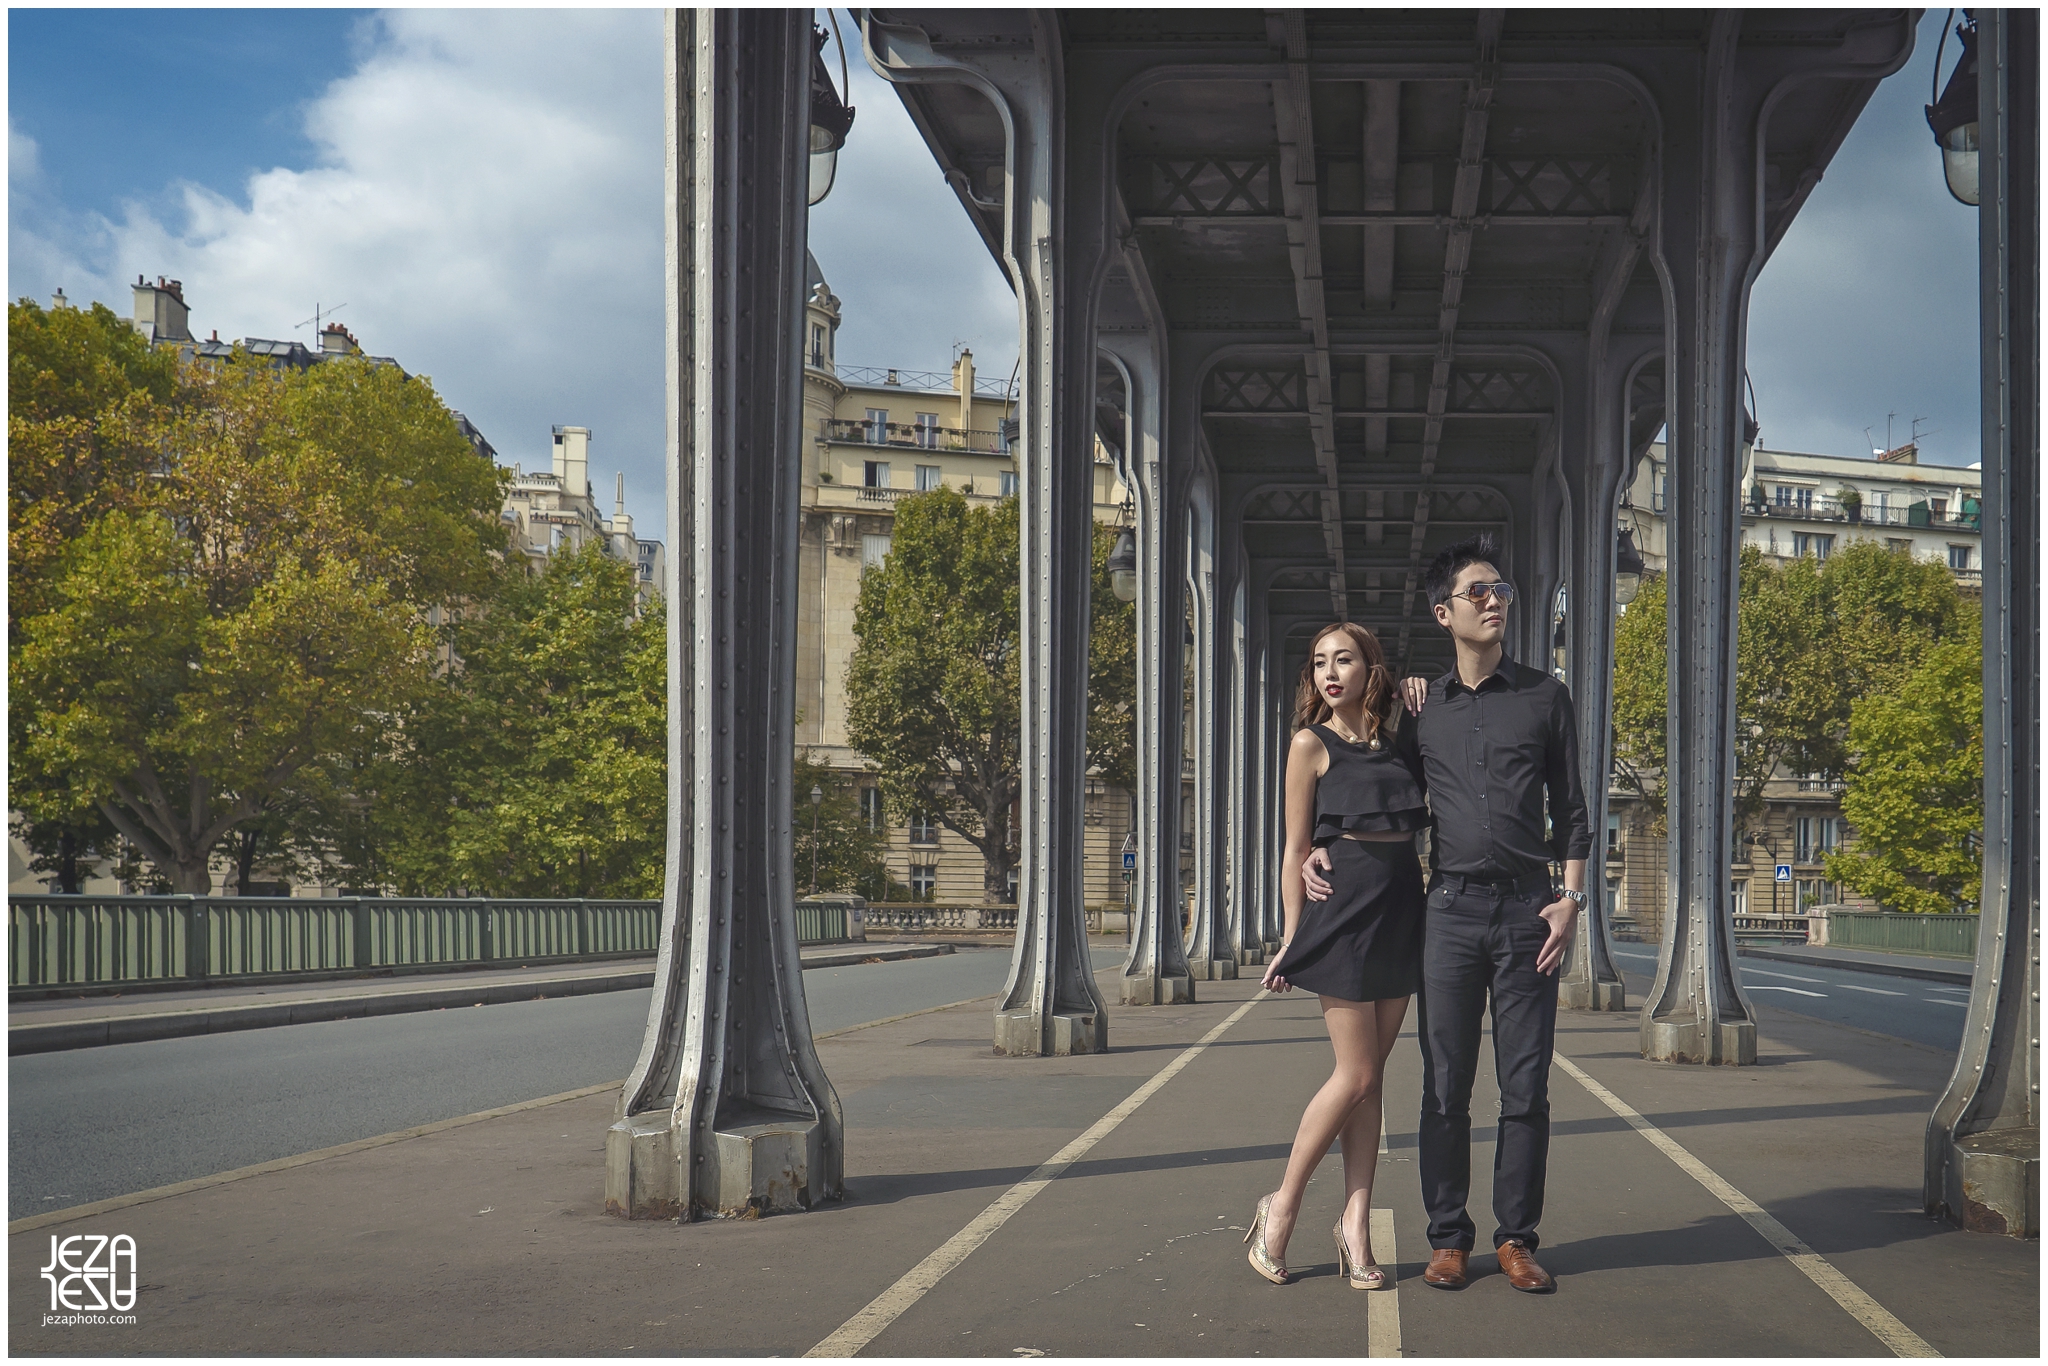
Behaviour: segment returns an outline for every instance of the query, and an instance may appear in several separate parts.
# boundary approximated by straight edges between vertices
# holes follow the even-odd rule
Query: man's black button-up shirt
[[[1416,722],[1433,817],[1434,865],[1443,872],[1488,879],[1517,878],[1543,870],[1552,860],[1587,859],[1593,845],[1577,761],[1574,713],[1567,688],[1550,675],[1515,663],[1504,652],[1497,669],[1472,690],[1464,686],[1455,668],[1430,684],[1428,700]],[[1546,840],[1545,793],[1554,837]]]

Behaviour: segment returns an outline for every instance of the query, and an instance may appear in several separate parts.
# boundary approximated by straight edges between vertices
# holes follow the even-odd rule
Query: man
[[[1442,1289],[1462,1288],[1476,1231],[1466,1208],[1470,1184],[1470,1106],[1484,1009],[1490,1001],[1501,1106],[1494,1180],[1495,1246],[1500,1265],[1514,1288],[1538,1293],[1554,1290],[1554,1280],[1534,1259],[1544,1195],[1549,1131],[1548,1077],[1555,1027],[1558,974],[1582,904],[1591,835],[1578,771],[1573,713],[1568,690],[1548,674],[1517,664],[1503,652],[1506,612],[1515,594],[1498,570],[1499,550],[1483,535],[1449,546],[1434,559],[1423,580],[1436,620],[1453,638],[1456,666],[1435,681],[1408,680],[1411,709],[1422,694],[1417,726],[1434,828],[1417,1024],[1425,1069],[1418,1160],[1433,1253],[1423,1280]],[[1327,857],[1318,849],[1304,868],[1307,895],[1327,898]],[[1563,889],[1554,888],[1548,870],[1553,859],[1563,863]],[[1545,797],[1553,836],[1546,838]]]

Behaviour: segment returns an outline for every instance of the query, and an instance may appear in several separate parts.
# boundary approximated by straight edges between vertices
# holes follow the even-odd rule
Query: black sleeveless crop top
[[[1430,819],[1424,804],[1426,788],[1414,718],[1398,711],[1392,721],[1392,736],[1382,733],[1381,747],[1376,750],[1363,743],[1352,744],[1321,723],[1311,726],[1330,756],[1326,772],[1318,779],[1315,802],[1316,819],[1313,840],[1318,843],[1353,832],[1409,832],[1427,828]]]

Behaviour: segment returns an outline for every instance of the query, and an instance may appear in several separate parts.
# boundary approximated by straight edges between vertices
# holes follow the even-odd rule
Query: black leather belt
[[[1433,879],[1436,885],[1444,887],[1458,894],[1480,894],[1505,897],[1511,895],[1526,896],[1549,891],[1552,885],[1550,874],[1546,871],[1509,879],[1486,879],[1451,873],[1436,872]]]

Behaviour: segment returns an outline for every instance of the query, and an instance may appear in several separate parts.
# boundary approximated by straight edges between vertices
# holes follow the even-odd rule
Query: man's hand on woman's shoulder
[[[1401,681],[1401,694],[1407,709],[1411,715],[1419,715],[1426,703],[1430,680],[1421,676],[1409,676]]]

